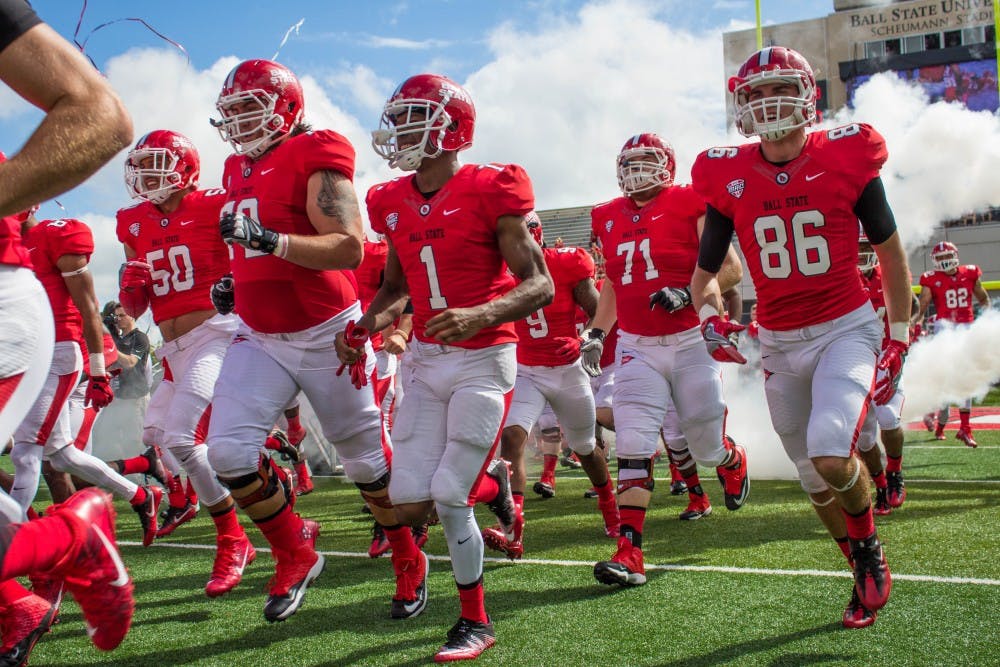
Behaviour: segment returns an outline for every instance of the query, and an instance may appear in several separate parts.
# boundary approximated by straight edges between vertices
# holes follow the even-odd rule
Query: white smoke
[[[1000,190],[997,186],[996,164],[1000,164],[1000,117],[985,111],[974,112],[957,103],[937,102],[929,105],[926,93],[916,84],[903,81],[892,74],[878,74],[861,86],[855,95],[855,108],[840,110],[829,124],[833,126],[851,122],[869,122],[885,137],[890,157],[881,175],[905,245],[911,250],[925,244],[943,221],[956,219],[969,212],[1000,204]]]
[[[950,327],[939,322],[935,335],[922,339],[912,347],[905,364],[901,385],[906,397],[903,410],[903,421],[918,421],[923,414],[937,409],[948,403],[960,403],[969,397],[981,398],[989,391],[991,384],[1000,380],[1000,356],[994,352],[996,341],[1000,339],[1000,313],[991,309],[978,318],[972,325],[965,327]]]

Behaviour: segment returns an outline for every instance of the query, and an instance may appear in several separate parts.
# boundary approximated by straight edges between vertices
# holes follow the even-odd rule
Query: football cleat
[[[281,456],[282,460],[297,463],[300,461],[300,450],[290,442],[290,440],[284,431],[278,428],[274,428],[268,436],[278,442],[275,450]]]
[[[307,460],[303,460],[295,464],[294,468],[297,476],[297,480],[294,490],[295,496],[302,496],[307,495],[314,490],[314,485]]]
[[[935,430],[935,439],[939,441],[947,439],[944,433],[945,428],[944,424],[939,422]]]
[[[555,496],[554,480],[550,481],[552,482],[542,481],[535,482],[533,486],[533,491],[544,499],[548,499]]]
[[[513,540],[514,523],[518,515],[517,509],[513,500],[510,483],[510,465],[503,459],[494,459],[486,469],[485,473],[495,479],[499,488],[496,498],[486,504],[499,520],[508,541]]]
[[[618,543],[618,549],[609,561],[598,562],[594,567],[594,576],[597,581],[605,585],[634,586],[646,584],[642,550],[636,547],[625,537],[620,537]]]
[[[588,499],[592,499],[600,497],[598,493],[594,488],[590,488],[583,492],[583,498]]]
[[[427,588],[427,579],[429,571],[429,560],[426,554],[421,551],[416,559],[398,560],[393,556],[393,566],[396,576],[396,593],[392,598],[390,615],[392,619],[400,620],[414,617],[420,614],[426,607],[428,595]]]
[[[955,437],[962,442],[968,447],[977,449],[978,445],[972,434],[971,428],[961,427],[957,432]]]
[[[32,593],[49,603],[55,610],[53,617],[53,623],[58,623],[58,613],[64,593],[64,581],[43,575],[37,574],[30,576],[31,588]]]
[[[237,537],[227,536],[221,536],[217,538],[217,549],[211,577],[205,586],[205,592],[208,597],[219,597],[229,592],[240,583],[245,568],[256,559],[256,551],[248,538],[245,534]]]
[[[142,503],[132,506],[139,519],[142,531],[142,543],[144,547],[150,546],[157,535],[158,529],[158,518],[159,506],[162,500],[163,492],[162,488],[153,486],[142,487],[146,490],[146,498]]]
[[[712,507],[707,494],[698,495],[694,494],[689,494],[689,503],[686,509],[680,514],[678,518],[683,521],[692,521],[709,516],[712,512]]]
[[[676,496],[684,494],[688,488],[686,484],[683,480],[672,481],[670,487],[670,494]]]
[[[411,527],[411,534],[418,549],[422,549],[428,540],[429,524],[425,523],[420,526]]]
[[[582,468],[582,464],[577,458],[574,453],[570,452],[571,453],[565,455],[560,458],[560,463],[562,467],[566,467],[572,469],[578,469]]]
[[[76,493],[63,503],[50,509],[50,514],[64,518],[79,536],[79,542],[52,571],[51,576],[64,577],[66,588],[78,603],[84,616],[88,635],[97,648],[109,651],[117,647],[128,633],[134,609],[133,584],[116,545],[115,512],[110,495],[93,486]]]
[[[181,525],[192,520],[197,516],[199,507],[188,502],[182,507],[170,507],[161,514],[161,523],[159,528],[156,533],[157,538],[165,537],[169,535]]]
[[[491,622],[482,623],[460,617],[457,623],[448,631],[446,642],[434,656],[434,662],[446,662],[475,659],[483,652],[495,644],[495,632]]]
[[[905,500],[906,496],[906,491],[904,482],[902,472],[886,472],[888,492],[888,502],[891,507],[896,508],[901,507]]]
[[[922,422],[925,428],[928,432],[932,432],[935,430],[934,413],[929,413],[923,416]]]
[[[144,474],[148,477],[152,477],[158,481],[161,486],[166,487],[169,474],[166,469],[159,456],[159,452],[155,446],[150,446],[145,450],[141,456],[147,460],[149,464],[148,471]]]
[[[749,493],[749,478],[747,468],[747,459],[745,449],[737,444],[728,435],[723,438],[728,442],[729,447],[735,454],[736,460],[727,466],[718,466],[716,469],[719,480],[723,487],[726,507],[732,511],[738,510],[745,503]]]
[[[883,516],[891,514],[891,507],[888,500],[888,487],[884,487],[880,488],[876,487],[876,496],[873,508],[873,513],[878,516]]]
[[[485,545],[491,549],[505,554],[511,560],[521,559],[524,551],[523,542],[523,534],[525,522],[523,514],[518,513],[511,533],[507,533],[500,525],[485,529],[481,531]]]
[[[613,495],[608,503],[598,501],[598,508],[602,515],[606,536],[616,538],[620,536],[620,517],[617,503]]]
[[[269,584],[269,594],[264,607],[264,617],[269,622],[277,622],[284,621],[298,611],[303,602],[307,589],[323,571],[325,564],[324,556],[316,552],[315,543],[319,533],[319,524],[311,520],[303,520],[303,534],[304,542],[293,551],[273,550],[272,554],[276,561],[276,571]]]
[[[854,563],[855,587],[861,603],[871,611],[876,611],[882,608],[888,600],[892,585],[891,574],[888,567],[883,548],[876,534],[872,535],[864,540],[850,540],[852,558]]]
[[[0,666],[5,667],[21,666],[26,665],[31,652],[37,642],[51,628],[57,613],[57,607],[37,595],[30,594],[4,607],[0,613],[0,625],[2,625],[3,644],[0,648]]]
[[[861,602],[856,589],[852,589],[852,597],[844,611],[842,623],[845,628],[857,629],[867,627],[873,624],[876,620],[877,616],[877,612],[871,610],[864,606]]]
[[[386,553],[391,549],[391,545],[383,527],[379,523],[375,522],[372,531],[372,540],[368,550],[368,554],[370,558],[377,558]]]

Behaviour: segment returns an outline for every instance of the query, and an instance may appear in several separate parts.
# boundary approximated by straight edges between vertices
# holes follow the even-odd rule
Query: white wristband
[[[889,327],[890,339],[909,344],[909,327],[908,323],[902,322],[890,322]]]
[[[280,258],[285,258],[288,252],[289,240],[288,234],[280,233],[278,239],[274,253],[274,255]]]
[[[103,353],[89,353],[88,357],[89,359],[89,375],[92,377],[103,376],[107,375],[104,362],[104,357]]]
[[[719,311],[715,307],[710,304],[705,303],[700,309],[699,312],[699,318],[702,323],[711,317],[720,316]]]

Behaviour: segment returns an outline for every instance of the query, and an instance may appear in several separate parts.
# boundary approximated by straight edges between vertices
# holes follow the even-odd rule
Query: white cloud
[[[450,43],[446,41],[433,39],[421,40],[412,40],[401,38],[377,36],[373,35],[364,40],[364,45],[375,48],[388,48],[404,50],[424,50],[447,47]]]

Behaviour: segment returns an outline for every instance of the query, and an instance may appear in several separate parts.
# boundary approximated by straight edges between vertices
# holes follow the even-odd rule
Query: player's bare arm
[[[103,351],[104,347],[103,330],[99,305],[95,293],[92,276],[88,268],[87,256],[74,254],[60,256],[56,264],[62,275],[68,291],[83,320],[83,332],[86,345],[90,352],[96,354],[100,353],[103,367]]]
[[[574,299],[578,306],[592,319],[596,312],[600,296],[599,292],[596,288],[593,278],[586,278],[575,285],[573,291]]]
[[[310,221],[319,234],[315,236],[289,234],[284,259],[305,267],[318,270],[337,269],[353,269],[359,265],[363,256],[363,231],[361,214],[353,184],[349,178],[337,171],[325,170],[310,175],[307,186],[306,211]]]
[[[916,319],[922,322],[933,298],[931,290],[925,287],[921,289],[919,297],[919,307]]]
[[[985,309],[990,307],[991,301],[987,292],[983,286],[981,280],[977,279],[976,283],[973,290],[974,295],[981,307]]]
[[[45,24],[39,24],[29,30],[0,53],[0,78],[22,97],[48,113],[19,152],[0,167],[0,215],[12,214],[71,189],[82,182],[132,140],[132,122],[126,110],[107,82],[85,57]]]
[[[600,291],[598,302],[594,313],[591,317],[591,321],[587,325],[587,329],[599,329],[606,333],[612,329],[617,321],[617,304],[615,292],[610,280],[605,280]]]
[[[468,339],[483,328],[520,319],[549,304],[554,296],[554,287],[540,248],[528,231],[524,216],[501,216],[497,224],[497,238],[500,251],[512,274],[520,280],[519,284],[503,296],[475,307],[447,309],[428,320],[425,334],[446,343],[453,343]]]
[[[355,325],[371,331],[378,331],[386,328],[401,316],[409,298],[409,289],[395,250],[391,241],[388,241],[389,248],[382,283],[367,310]],[[344,332],[339,332],[336,337],[336,349],[340,361],[345,364],[351,364],[358,360],[364,351],[353,348],[344,342]]]

